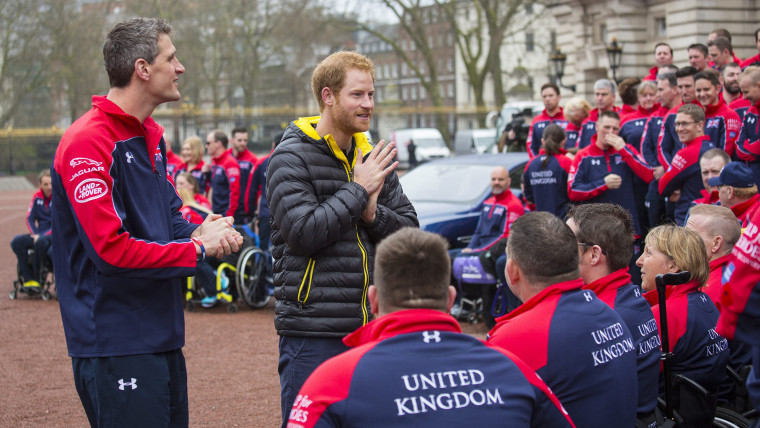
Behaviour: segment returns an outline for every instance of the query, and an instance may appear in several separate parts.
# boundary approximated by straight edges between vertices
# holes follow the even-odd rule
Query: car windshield
[[[434,148],[439,147],[444,147],[445,145],[442,140],[435,138],[420,138],[414,140],[416,147]]]
[[[423,165],[408,172],[401,179],[404,192],[412,202],[439,202],[467,204],[471,205],[480,201],[483,193],[489,185],[491,172],[495,166],[491,165],[443,164],[431,164]]]

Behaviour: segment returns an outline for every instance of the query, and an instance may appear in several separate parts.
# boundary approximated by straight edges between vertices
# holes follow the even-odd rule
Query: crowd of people
[[[321,116],[295,119],[273,142],[271,155],[260,160],[247,149],[247,129],[213,130],[204,137],[211,165],[204,164],[202,139],[193,136],[182,142],[180,157],[171,152],[161,127],[149,117],[158,105],[180,99],[177,81],[185,70],[170,39],[171,26],[159,18],[136,18],[119,24],[108,33],[103,51],[111,89],[64,133],[51,170],[43,173],[28,213],[30,232],[13,240],[25,289],[39,287],[39,262],[26,263],[29,250],[52,257],[66,338],[77,390],[91,426],[185,426],[189,425],[181,278],[194,275],[206,286],[205,306],[214,305],[218,291],[208,262],[237,252],[245,241],[233,225],[252,223],[273,258],[283,426],[421,426],[478,423],[517,426],[663,426],[665,419],[657,404],[668,382],[659,363],[666,325],[672,372],[695,381],[718,400],[731,403],[735,389],[726,373],[759,361],[760,205],[760,68],[755,57],[742,62],[733,55],[728,31],[715,30],[707,43],[689,46],[689,66],[675,68],[668,44],[655,45],[655,65],[643,79],[599,80],[594,85],[595,108],[579,97],[560,107],[560,88],[548,82],[540,90],[546,109],[530,125],[526,148],[532,157],[524,172],[522,200],[510,191],[509,172],[499,166],[491,174],[492,196],[486,200],[473,238],[465,249],[449,253],[445,239],[418,229],[417,214],[398,181],[395,143],[380,141],[373,147],[366,137],[374,107],[374,63],[357,52],[335,52],[317,64],[311,80]],[[508,285],[512,298],[504,315],[490,321],[486,341],[464,335],[451,312],[461,291],[452,286],[452,266],[464,258],[479,260],[494,282]],[[687,283],[669,287],[662,302],[655,285],[657,275],[688,271]],[[686,426],[699,426],[716,411],[709,406],[699,409],[680,407]],[[760,388],[753,371],[746,384],[751,396],[760,400]],[[660,305],[667,306],[666,319],[661,319]]]

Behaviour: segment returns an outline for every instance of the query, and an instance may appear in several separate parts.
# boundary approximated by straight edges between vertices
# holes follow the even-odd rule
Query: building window
[[[416,100],[417,98],[417,87],[415,86],[411,86],[410,91],[410,99],[412,100]]]
[[[608,41],[608,32],[607,27],[605,24],[601,24],[599,28],[599,38],[598,42],[606,45]]]
[[[529,52],[533,52],[534,50],[534,33],[530,32],[526,32],[525,35],[526,47],[526,51]]]
[[[408,67],[406,62],[402,62],[401,65],[401,75],[402,77],[407,75]]]
[[[406,101],[408,97],[408,88],[407,86],[403,86],[402,89],[402,93],[401,95],[402,101]]]
[[[666,36],[667,34],[667,24],[666,19],[665,17],[655,18],[655,31],[657,36]]]
[[[525,11],[527,15],[533,14],[534,11],[533,4],[532,2],[528,2],[525,6]]]
[[[447,87],[448,89],[448,97],[450,98],[454,98],[455,96],[454,83],[448,83]]]
[[[452,72],[454,71],[454,58],[448,58],[447,65],[447,71]]]
[[[419,89],[420,94],[420,98],[421,100],[425,100],[426,98],[426,90],[424,86],[420,86],[420,91]]]

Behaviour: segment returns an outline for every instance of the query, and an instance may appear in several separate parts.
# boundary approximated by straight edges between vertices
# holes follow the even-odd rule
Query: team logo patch
[[[70,166],[73,167],[83,164],[94,166],[100,166],[101,164],[102,163],[88,158],[80,157],[79,157],[72,159],[70,162]]]
[[[722,285],[723,285],[727,284],[730,280],[732,276],[735,269],[735,266],[733,262],[728,263],[723,269],[721,280]]]
[[[91,179],[87,179],[78,184],[74,191],[75,200],[79,203],[82,203],[97,199],[103,196],[107,193],[107,185],[103,180],[92,178]]]
[[[706,128],[718,128],[720,123],[718,118],[710,118],[707,123]]]
[[[431,343],[431,341],[437,342],[436,343],[441,341],[440,332],[438,331],[424,331],[422,332],[423,340],[426,343]]]

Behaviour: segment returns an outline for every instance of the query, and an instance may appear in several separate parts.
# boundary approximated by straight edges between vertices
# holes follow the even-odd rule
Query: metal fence
[[[318,115],[318,112],[301,109],[279,109],[247,108],[203,110],[185,106],[177,109],[161,109],[154,112],[153,118],[163,126],[175,152],[179,153],[181,142],[188,137],[196,135],[204,138],[206,133],[217,128],[229,133],[234,127],[246,127],[249,131],[249,149],[258,152],[267,152],[273,136],[284,129],[297,117]],[[64,129],[54,128],[0,129],[0,176],[7,175],[34,174],[50,166]],[[439,109],[427,108],[385,108],[375,108],[370,130],[375,142],[388,138],[394,129],[436,127],[442,119],[452,137],[458,129],[476,129],[482,127],[488,111],[473,109],[466,110],[450,108]],[[454,141],[448,141],[450,147]]]

